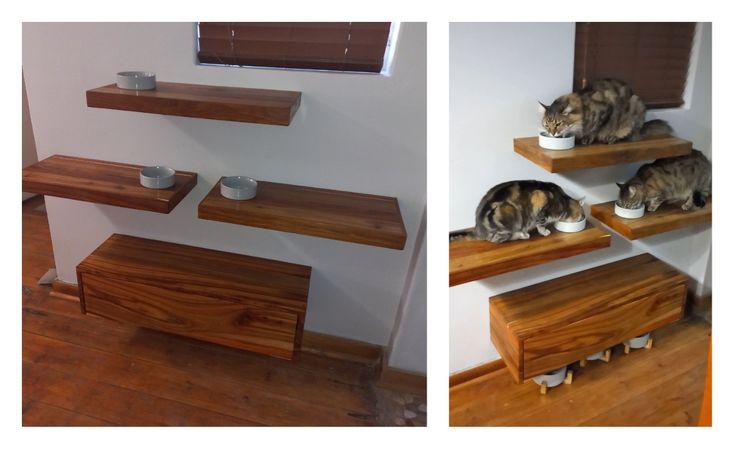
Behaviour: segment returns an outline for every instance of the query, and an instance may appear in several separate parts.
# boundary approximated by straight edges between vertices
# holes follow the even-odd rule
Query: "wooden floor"
[[[23,206],[23,425],[135,425],[139,426],[160,425],[228,426],[247,425],[426,425],[425,398],[375,387],[375,364],[352,362],[304,352],[300,353],[295,361],[285,361],[189,339],[123,325],[105,319],[81,315],[78,300],[51,293],[50,288],[36,285],[38,279],[54,264],[48,225],[42,200],[33,199]],[[419,407],[421,411],[406,414],[407,404]]]
[[[697,424],[703,391],[709,346],[710,325],[700,319],[691,318],[665,327],[654,332],[654,348],[634,350],[628,355],[624,355],[622,346],[614,347],[611,362],[589,361],[585,368],[574,365],[574,382],[570,385],[561,385],[550,389],[545,396],[539,394],[539,386],[530,380],[523,384],[516,384],[506,367],[450,388],[450,426],[684,426]]]

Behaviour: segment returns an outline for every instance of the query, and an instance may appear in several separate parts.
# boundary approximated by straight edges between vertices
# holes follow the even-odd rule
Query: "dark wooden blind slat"
[[[618,78],[628,83],[637,95],[641,97],[649,108],[677,107],[683,105],[683,95],[686,84],[690,57],[695,28],[695,23],[576,23],[574,75],[574,90],[580,89],[596,79],[605,78]]]
[[[298,23],[277,22],[233,23],[199,22],[199,61],[205,63],[274,67],[376,72],[381,72],[390,28],[390,22],[320,22]]]

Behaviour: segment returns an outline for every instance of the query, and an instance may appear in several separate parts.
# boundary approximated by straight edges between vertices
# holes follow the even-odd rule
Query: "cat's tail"
[[[641,137],[647,137],[668,135],[672,135],[674,131],[672,127],[664,120],[656,119],[645,122],[642,127],[640,133]]]
[[[477,239],[475,232],[475,228],[469,228],[455,231],[449,233],[449,242],[464,240],[473,240]]]

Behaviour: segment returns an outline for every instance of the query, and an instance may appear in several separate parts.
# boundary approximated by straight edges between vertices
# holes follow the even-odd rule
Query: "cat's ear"
[[[573,109],[571,105],[569,105],[563,110],[562,114],[565,115],[569,115],[572,111]]]
[[[621,189],[625,186],[624,185],[623,183],[617,183],[616,181],[616,185]]]
[[[539,111],[544,112],[548,111],[549,108],[550,107],[544,104],[540,101],[539,100],[539,105],[544,109],[539,109]]]

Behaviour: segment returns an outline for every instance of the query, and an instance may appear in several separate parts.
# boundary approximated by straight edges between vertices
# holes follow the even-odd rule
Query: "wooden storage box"
[[[77,271],[82,312],[94,314],[119,321],[287,359],[292,359],[301,342],[310,280],[311,267],[260,258],[122,235],[114,234],[77,266]]]
[[[520,382],[579,360],[629,339],[678,320],[683,317],[688,277],[648,253],[506,293],[490,298],[490,317],[491,339],[516,381]]]

